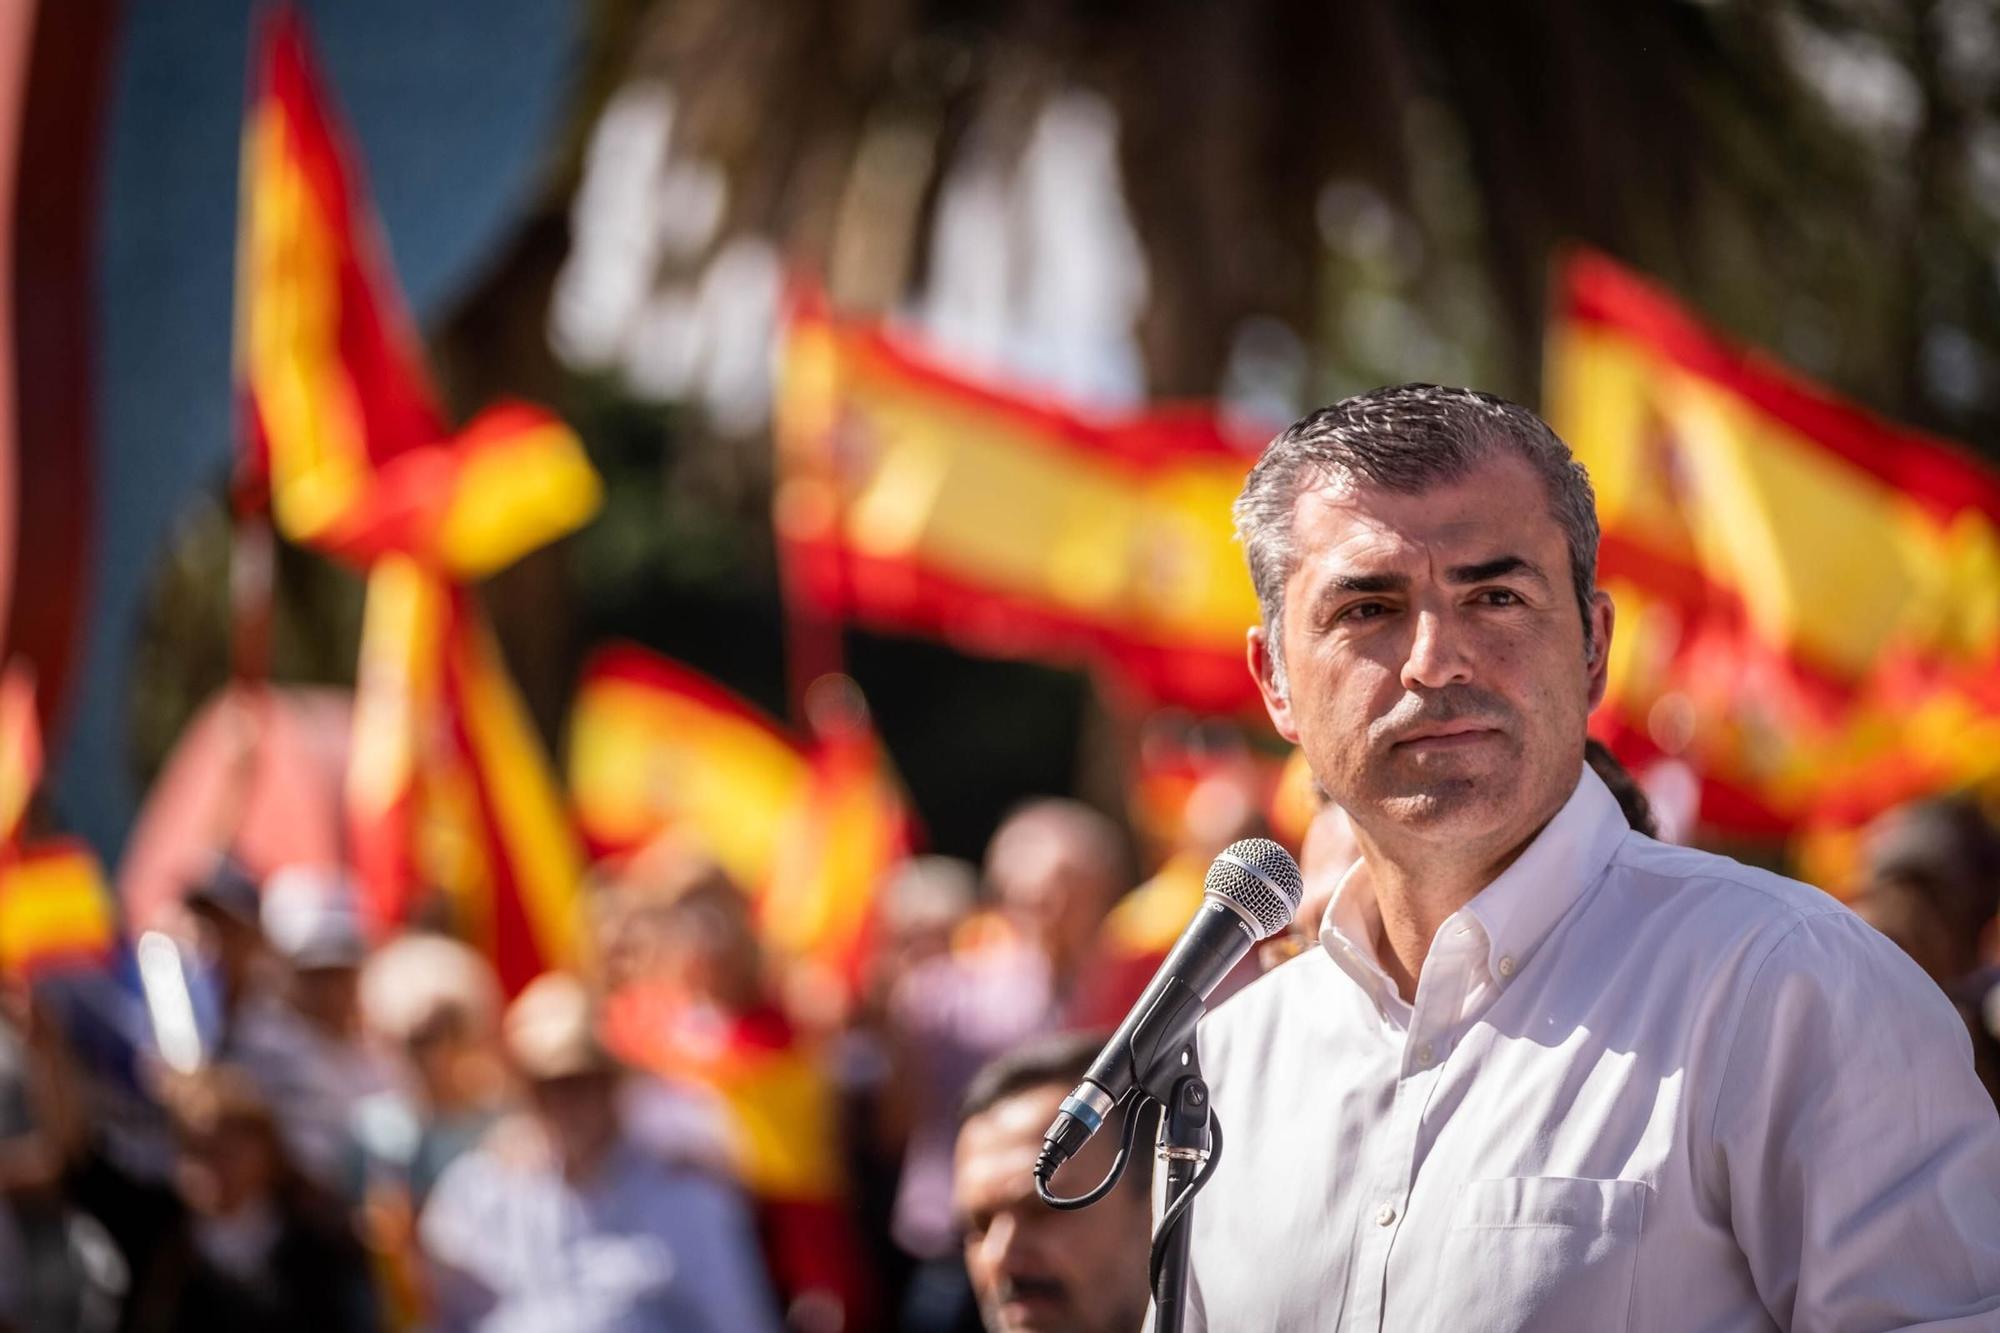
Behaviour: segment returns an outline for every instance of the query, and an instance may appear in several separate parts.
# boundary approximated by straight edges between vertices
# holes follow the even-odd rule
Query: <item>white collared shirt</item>
[[[1321,942],[1221,1006],[1202,1026],[1201,1055],[1226,1140],[1224,1158],[1195,1206],[1188,1327],[1224,1330],[1476,1330],[1631,1331],[2000,1329],[2000,1118],[1973,1074],[1967,1032],[1939,989],[1889,942],[1828,896],[1781,877],[1631,833],[1609,791],[1587,768],[1564,808],[1506,871],[1438,930],[1408,1004],[1375,958],[1376,913],[1364,866],[1348,874],[1325,914]]]

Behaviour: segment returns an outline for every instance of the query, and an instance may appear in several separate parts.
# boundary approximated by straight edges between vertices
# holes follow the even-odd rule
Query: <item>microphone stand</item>
[[[1182,1053],[1181,1070],[1164,1102],[1158,1141],[1158,1156],[1165,1169],[1161,1230],[1155,1235],[1156,1257],[1153,1276],[1154,1333],[1181,1333],[1186,1313],[1186,1285],[1189,1266],[1193,1199],[1189,1193],[1211,1151],[1209,1090],[1202,1076],[1192,1035]]]
[[[1051,1136],[1034,1168],[1037,1194],[1052,1207],[1068,1210],[1091,1206],[1115,1187],[1125,1168],[1143,1109],[1154,1104],[1162,1109],[1157,1151],[1164,1168],[1161,1222],[1152,1239],[1148,1278],[1155,1308],[1154,1333],[1177,1333],[1184,1327],[1193,1197],[1206,1186],[1218,1166],[1223,1148],[1223,1130],[1213,1111],[1197,1052],[1196,1025],[1204,1010],[1200,995],[1178,982],[1157,1002],[1164,1019],[1155,1025],[1157,1034],[1127,1052],[1134,1075],[1129,1094],[1119,1102],[1125,1109],[1124,1143],[1099,1185],[1081,1195],[1065,1198],[1054,1195],[1048,1185],[1061,1159],[1055,1157]]]

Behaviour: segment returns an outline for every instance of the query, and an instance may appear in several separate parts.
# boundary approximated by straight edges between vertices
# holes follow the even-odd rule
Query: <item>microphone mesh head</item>
[[[1302,896],[1302,876],[1292,857],[1278,844],[1265,838],[1249,838],[1228,846],[1211,865],[1205,880],[1205,893],[1224,898],[1258,923],[1260,940],[1283,930],[1296,913]]]

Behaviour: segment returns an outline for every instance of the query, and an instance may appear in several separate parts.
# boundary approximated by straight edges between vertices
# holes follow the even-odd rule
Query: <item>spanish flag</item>
[[[1229,510],[1254,456],[1206,411],[1166,410],[1116,419],[1089,419],[983,385],[945,368],[915,344],[874,325],[839,321],[809,297],[798,300],[784,338],[777,418],[775,520],[788,596],[804,611],[907,633],[938,635],[971,651],[1094,667],[1116,687],[1145,699],[1215,712],[1254,708],[1256,693],[1243,663],[1244,634],[1259,614],[1243,560],[1233,541]]]
[[[279,530],[292,540],[366,566],[385,551],[400,551],[465,578],[490,573],[588,520],[598,504],[598,482],[573,434],[540,408],[510,402],[491,409],[451,439],[427,372],[422,347],[386,260],[386,250],[347,142],[314,71],[299,17],[282,4],[265,14],[255,88],[246,112],[238,260],[237,362],[248,433],[246,471],[266,489]]]
[[[59,971],[107,966],[119,943],[116,913],[95,854],[82,841],[63,837],[24,842],[27,809],[42,774],[42,748],[32,669],[17,658],[0,677],[0,975],[32,981]]]
[[[281,5],[266,15],[245,131],[238,281],[238,371],[247,427],[245,474],[285,536],[367,570],[368,587],[348,796],[355,859],[370,920],[382,928],[403,919],[421,889],[444,892],[471,936],[486,947],[510,992],[544,970],[574,962],[582,855],[546,759],[468,584],[586,522],[600,502],[600,484],[574,434],[542,409],[510,402],[490,409],[454,435],[447,429],[348,145],[313,70],[297,14]]]
[[[761,886],[773,872],[794,811],[804,803],[812,783],[812,766],[801,743],[774,720],[712,680],[673,661],[630,645],[603,648],[587,662],[574,702],[569,731],[567,777],[578,825],[595,855],[628,855],[669,832],[685,836],[743,886]]]
[[[118,947],[119,931],[111,896],[94,853],[79,840],[53,837],[0,855],[0,975],[34,980],[57,972],[108,967]]]
[[[755,898],[759,929],[766,943],[788,958],[813,960],[848,987],[857,980],[879,887],[910,849],[912,823],[904,796],[876,739],[859,714],[820,715],[811,740],[798,738],[723,686],[677,663],[628,645],[604,649],[586,667],[570,724],[568,777],[578,825],[598,855],[628,855],[663,837],[677,838],[710,857]]]
[[[1857,822],[1903,799],[1979,781],[2000,768],[2000,477],[1948,443],[1887,422],[1708,329],[1663,291],[1599,255],[1581,253],[1563,265],[1547,357],[1546,414],[1593,476],[1603,530],[1599,578],[1618,606],[1608,693],[1592,728],[1639,770],[1668,757],[1687,764],[1701,779],[1700,820],[1714,832],[1770,837],[1823,821]]]

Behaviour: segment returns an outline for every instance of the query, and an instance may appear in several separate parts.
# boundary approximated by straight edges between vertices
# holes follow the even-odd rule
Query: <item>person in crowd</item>
[[[1866,832],[1860,885],[1848,896],[1853,910],[1904,950],[1943,989],[1963,1018],[1972,1042],[1976,1070],[1998,1107],[2000,1101],[2000,970],[1992,960],[1996,911],[2000,909],[2000,835],[1975,802],[1965,797],[1947,797],[1900,806],[1878,819]]]
[[[137,1276],[129,1326],[138,1333],[239,1329],[244,1333],[355,1333],[379,1327],[370,1266],[339,1202],[296,1167],[270,1108],[247,1070],[222,1064],[166,1081],[163,1094],[179,1143],[178,1190],[186,1212],[181,1223]]]
[[[362,1153],[361,1232],[375,1262],[386,1306],[396,1327],[416,1327],[426,1306],[423,1271],[415,1235],[415,1218],[445,1167],[476,1145],[508,1106],[513,1090],[499,1045],[500,989],[489,962],[468,945],[444,935],[421,931],[393,938],[368,958],[361,973],[357,1000],[366,1037],[372,1047],[396,1056],[395,1084],[358,1100],[349,1127]]]
[[[1051,1005],[1066,1017],[1073,1017],[1077,987],[1087,973],[1105,915],[1132,882],[1125,839],[1112,819],[1080,801],[1045,797],[1026,803],[1004,819],[987,846],[984,874],[997,912],[1019,946],[1039,956],[1044,963]]]
[[[182,930],[209,984],[196,998],[213,1008],[205,1024],[206,1059],[247,1072],[278,1119],[293,1162],[328,1188],[339,1189],[350,1183],[354,1155],[347,1125],[348,1102],[337,1095],[327,1062],[328,1041],[311,1028],[295,1000],[329,1013],[337,1005],[338,983],[322,988],[297,977],[322,962],[332,963],[336,973],[359,962],[359,933],[343,932],[335,920],[318,920],[300,893],[316,894],[323,881],[311,872],[295,875],[275,914],[306,967],[296,970],[266,936],[264,892],[242,864],[220,853],[184,893]]]
[[[959,1100],[972,1076],[984,1063],[1032,1034],[1063,1025],[1085,974],[1104,915],[1128,881],[1123,839],[1108,817],[1076,801],[1038,798],[1010,813],[989,841],[984,868],[995,911],[972,919],[957,931],[950,950],[908,969],[889,1000],[889,1028],[907,1135],[890,1231],[896,1245],[916,1262],[903,1299],[902,1324],[915,1330],[949,1329],[963,1321],[972,1304],[951,1218],[951,1156]]]
[[[1153,876],[1118,899],[1099,927],[1087,972],[1078,979],[1069,1017],[1077,1026],[1114,1028],[1137,1000],[1201,904],[1213,858],[1234,842],[1266,833],[1259,773],[1244,755],[1240,762],[1219,764],[1192,786],[1175,827],[1167,856]],[[1259,974],[1255,959],[1248,959],[1217,986],[1208,1003],[1219,1004]]]
[[[358,1115],[372,1160],[392,1166],[418,1207],[447,1165],[475,1145],[506,1107],[511,1088],[498,1041],[501,995],[490,963],[461,940],[425,932],[393,938],[366,961],[360,979],[359,1006],[367,1034],[382,1047],[399,1053],[407,1076],[402,1085],[365,1100]]]
[[[186,941],[205,964],[214,990],[211,1044],[225,1053],[237,1039],[241,1025],[255,1022],[260,1000],[275,988],[274,972],[261,927],[261,887],[245,866],[226,852],[215,854],[202,873],[186,886],[182,901]]]
[[[851,1176],[864,1235],[887,1291],[899,1293],[908,1285],[913,1260],[892,1239],[894,1210],[913,1118],[932,1116],[935,1089],[906,1081],[922,1073],[918,1063],[898,1054],[891,1005],[905,978],[915,970],[950,954],[955,937],[977,908],[978,871],[971,863],[955,858],[923,854],[906,860],[883,888],[875,910],[874,945],[865,962],[858,1003],[849,1026],[834,1045],[836,1077],[840,1087]]]
[[[431,1193],[418,1225],[421,1245],[429,1265],[440,1331],[562,1329],[580,1333],[630,1333],[661,1328],[750,1333],[780,1327],[747,1208],[732,1185],[708,1173],[669,1163],[634,1141],[625,1121],[620,1086],[624,1072],[599,1037],[597,1009],[581,980],[555,972],[532,982],[507,1009],[503,1025],[505,1048],[528,1095],[525,1111],[496,1125],[479,1146],[450,1163]]]
[[[0,1328],[20,1333],[75,1333],[112,1327],[130,1275],[110,1235],[73,1199],[73,1174],[89,1150],[88,1106],[63,1035],[49,1010],[19,977],[0,978]]]
[[[874,1317],[875,1294],[853,1214],[843,1152],[839,1100],[820,1051],[803,1037],[777,1002],[747,896],[713,863],[692,854],[616,891],[635,896],[624,924],[644,931],[651,942],[644,949],[627,949],[627,981],[607,999],[607,1037],[622,1059],[673,1087],[704,1089],[725,1113],[731,1163],[753,1201],[759,1235],[789,1323],[795,1328],[833,1331],[868,1327]]]
[[[241,1062],[259,1079],[299,1167],[322,1184],[351,1199],[360,1197],[362,1157],[354,1118],[364,1102],[391,1087],[390,1069],[363,1038],[358,1005],[359,970],[367,952],[352,882],[333,868],[301,865],[282,869],[270,876],[261,895],[260,926],[268,947],[280,966],[275,990],[247,1010],[222,1058]]]
[[[1971,977],[1992,964],[2000,939],[1996,939],[1996,915],[2000,915],[2000,833],[1975,801],[1968,796],[1950,796],[1899,806],[1879,819],[1865,832],[1863,881],[1871,885],[1902,883],[1934,903],[1952,943],[1947,955],[1938,959],[1938,975],[1953,980]]]
[[[1640,835],[1585,758],[1586,720],[1606,688],[1614,608],[1595,584],[1598,530],[1589,478],[1546,424],[1518,405],[1470,390],[1406,384],[1356,396],[1309,415],[1276,437],[1252,470],[1235,509],[1263,619],[1249,634],[1248,661],[1276,730],[1303,747],[1321,788],[1351,817],[1362,855],[1329,904],[1323,940],[1205,1019],[1200,1053],[1229,1150],[1193,1211],[1188,1328],[1986,1328],[2000,1321],[2000,1120],[1974,1075],[1959,1017],[1912,962],[1832,897],[1779,876]]]
[[[1049,1207],[1036,1196],[1032,1171],[1045,1134],[1064,1097],[1076,1086],[1106,1039],[1103,1032],[1085,1032],[1038,1038],[999,1057],[979,1071],[966,1092],[955,1148],[953,1180],[954,1209],[966,1267],[986,1333],[1124,1333],[1141,1328],[1148,1306],[1150,1153],[1135,1150],[1117,1187],[1087,1210],[1061,1211]],[[1076,1196],[1098,1183],[1112,1163],[1118,1135],[1107,1130],[1057,1171],[1051,1186],[1058,1195]],[[1140,1125],[1140,1144],[1152,1142],[1152,1127]]]
[[[924,855],[908,859],[884,888],[878,908],[876,941],[869,964],[868,986],[873,1007],[885,1006],[903,978],[920,967],[951,954],[958,933],[978,907],[979,877],[976,867],[958,858]]]

